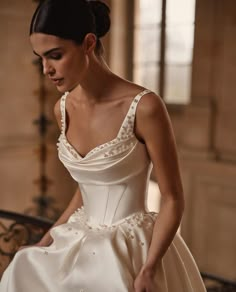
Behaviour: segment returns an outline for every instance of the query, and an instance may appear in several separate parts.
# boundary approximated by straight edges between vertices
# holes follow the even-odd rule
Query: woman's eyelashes
[[[38,59],[39,62],[42,63],[44,58],[46,59],[59,60],[62,58],[62,54],[54,54],[43,58],[39,56]]]
[[[54,60],[60,60],[62,58],[62,54],[53,54],[48,57]]]

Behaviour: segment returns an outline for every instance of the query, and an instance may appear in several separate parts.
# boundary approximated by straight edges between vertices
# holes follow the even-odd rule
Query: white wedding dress
[[[65,104],[67,93],[62,96],[61,100],[62,122],[62,131],[59,138],[58,147],[59,158],[79,185],[82,194],[84,206],[73,214],[66,223],[51,229],[50,233],[54,240],[50,247],[29,247],[18,251],[3,275],[0,286],[0,292],[132,292],[134,280],[145,262],[152,235],[155,219],[159,215],[146,210],[146,195],[152,164],[146,150],[145,145],[138,141],[133,131],[136,108],[141,97],[150,91],[146,90],[136,96],[133,100],[116,138],[91,150],[85,157],[81,156],[66,139],[65,131],[66,125]],[[206,291],[199,272],[194,260],[186,245],[180,235],[177,233],[162,261],[162,266],[157,269],[155,278],[156,288],[154,292],[202,292]]]

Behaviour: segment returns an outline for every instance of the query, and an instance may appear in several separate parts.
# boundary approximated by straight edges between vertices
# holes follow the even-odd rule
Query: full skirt
[[[157,214],[153,213],[136,213],[110,226],[91,224],[86,221],[83,209],[78,209],[70,218],[67,223],[52,228],[50,232],[54,242],[49,247],[38,247],[34,246],[25,248],[17,252],[14,258],[4,273],[0,283],[0,292],[91,292],[134,292],[134,281],[146,259],[154,224]],[[155,278],[156,292],[202,292],[206,291],[198,269],[192,255],[178,232],[163,258],[162,263],[157,269]]]

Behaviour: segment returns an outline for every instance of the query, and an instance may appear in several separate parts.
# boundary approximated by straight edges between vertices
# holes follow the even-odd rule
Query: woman
[[[200,292],[205,291],[198,269],[188,249],[177,232],[184,209],[184,199],[173,132],[165,106],[160,97],[146,89],[121,78],[111,72],[103,58],[103,49],[100,38],[108,32],[110,25],[109,8],[100,1],[72,0],[45,0],[37,9],[33,17],[30,30],[30,39],[34,52],[42,61],[44,74],[51,79],[63,96],[55,105],[55,113],[61,132],[58,143],[59,158],[78,183],[78,188],[69,205],[50,231],[34,246],[20,249],[3,275],[0,292],[56,291],[117,292],[133,291],[138,292]],[[162,205],[158,215],[147,211],[145,204],[146,191],[152,165],[162,194]]]

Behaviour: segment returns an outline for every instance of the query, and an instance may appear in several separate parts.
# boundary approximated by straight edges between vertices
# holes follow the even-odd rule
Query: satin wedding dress
[[[144,144],[138,141],[133,131],[136,108],[141,97],[150,91],[144,90],[133,99],[126,116],[121,126],[116,138],[91,150],[85,157],[81,156],[68,141],[65,134],[66,124],[65,104],[67,93],[61,97],[62,130],[58,143],[59,158],[79,185],[82,194],[84,206],[73,214],[66,223],[51,229],[50,233],[54,240],[50,247],[29,247],[18,251],[3,275],[0,286],[0,292],[132,292],[134,280],[145,262],[152,235],[155,220],[158,214],[146,211],[146,195],[152,164],[149,158]],[[157,269],[155,280],[156,288],[154,292],[202,292],[206,291],[194,260],[180,235],[177,233],[162,261],[162,265]]]

